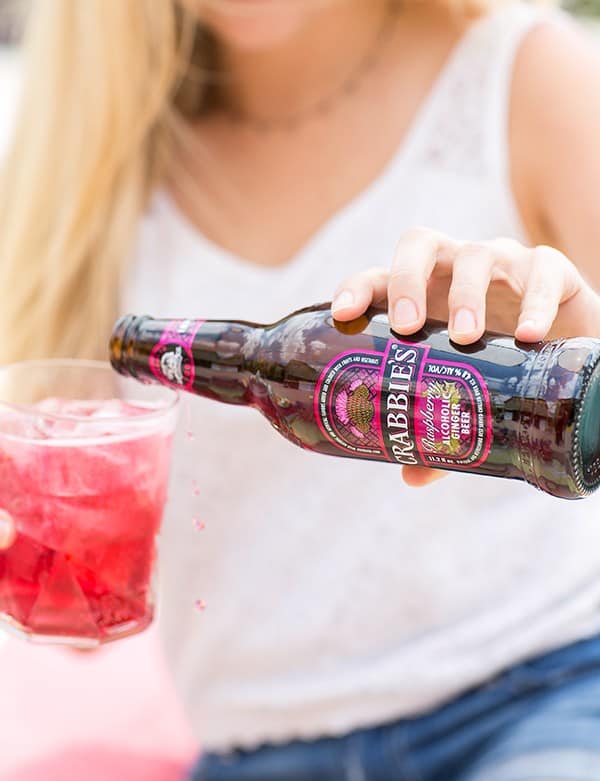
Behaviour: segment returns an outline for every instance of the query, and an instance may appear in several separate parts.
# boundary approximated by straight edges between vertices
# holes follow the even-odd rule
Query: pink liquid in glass
[[[158,420],[149,425],[131,426],[133,416],[148,415],[148,408],[116,400],[95,402],[62,401],[53,399],[40,403],[40,419],[3,413],[0,437],[0,506],[16,519],[18,535],[13,547],[0,554],[0,618],[34,639],[93,645],[143,630],[153,619],[153,602],[151,579],[155,557],[155,543],[166,499],[172,427]],[[81,420],[46,418],[42,413],[77,416]]]

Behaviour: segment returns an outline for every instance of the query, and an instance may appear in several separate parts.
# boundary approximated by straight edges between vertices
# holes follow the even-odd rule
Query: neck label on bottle
[[[489,392],[482,377],[474,367],[464,363],[439,359],[432,355],[430,347],[394,340],[389,342],[385,351],[350,351],[337,355],[323,370],[315,391],[315,416],[322,432],[330,442],[348,455],[385,460],[400,464],[473,468],[485,460],[490,450],[492,434]]]
[[[195,366],[192,351],[192,346],[196,333],[205,321],[201,320],[175,320],[170,322],[153,348],[149,360],[150,369],[156,378],[163,384],[184,390],[191,389],[195,376]]]

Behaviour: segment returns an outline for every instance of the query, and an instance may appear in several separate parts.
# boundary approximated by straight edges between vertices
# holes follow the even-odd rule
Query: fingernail
[[[10,546],[14,540],[15,535],[15,531],[13,523],[7,516],[2,513],[0,516],[0,548],[5,548]]]
[[[535,329],[537,328],[537,324],[535,320],[531,319],[528,319],[518,324],[518,329],[525,328]]]
[[[456,313],[453,322],[453,330],[457,333],[470,333],[476,329],[476,320],[473,312],[466,308],[460,308]]]
[[[405,298],[400,298],[395,304],[393,312],[395,324],[401,326],[408,326],[414,323],[418,318],[418,313],[416,305],[411,299]]]
[[[345,290],[338,294],[334,299],[332,306],[332,311],[336,311],[344,309],[351,307],[354,303],[355,299],[354,295],[351,291]]]

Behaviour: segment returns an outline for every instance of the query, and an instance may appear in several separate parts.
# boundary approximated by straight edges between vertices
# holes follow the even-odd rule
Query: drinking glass
[[[0,366],[0,508],[13,517],[18,535],[10,548],[0,552],[0,625],[34,641],[91,647],[142,631],[153,621],[156,541],[166,500],[172,436],[176,420],[178,397],[174,390],[146,385],[117,376],[108,363],[70,360],[47,360]]]

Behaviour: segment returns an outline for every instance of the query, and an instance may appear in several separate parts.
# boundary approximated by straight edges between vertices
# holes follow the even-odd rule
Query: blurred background
[[[0,40],[5,44],[13,42],[18,36],[18,32],[19,22],[17,17],[20,11],[18,0],[1,0],[0,5]]]
[[[92,653],[55,647],[34,646],[0,632],[0,687],[2,706],[0,721],[0,781],[108,781],[179,781],[197,750],[188,730],[159,653],[156,632],[152,630]],[[27,0],[0,0],[0,156],[8,140],[19,88],[19,42]]]
[[[16,0],[0,0],[0,136],[0,150],[5,142],[7,136],[11,113],[15,101],[18,69],[18,41],[22,20],[23,6]]]
[[[0,732],[0,781],[102,781],[113,778],[125,781],[175,781],[197,749],[190,735],[160,657],[155,629],[94,653],[29,645],[0,633],[0,689],[2,701],[2,728]],[[0,154],[7,140],[19,87],[19,40],[26,0],[0,0]],[[565,0],[563,7],[593,29],[597,27],[600,46],[600,0]]]

